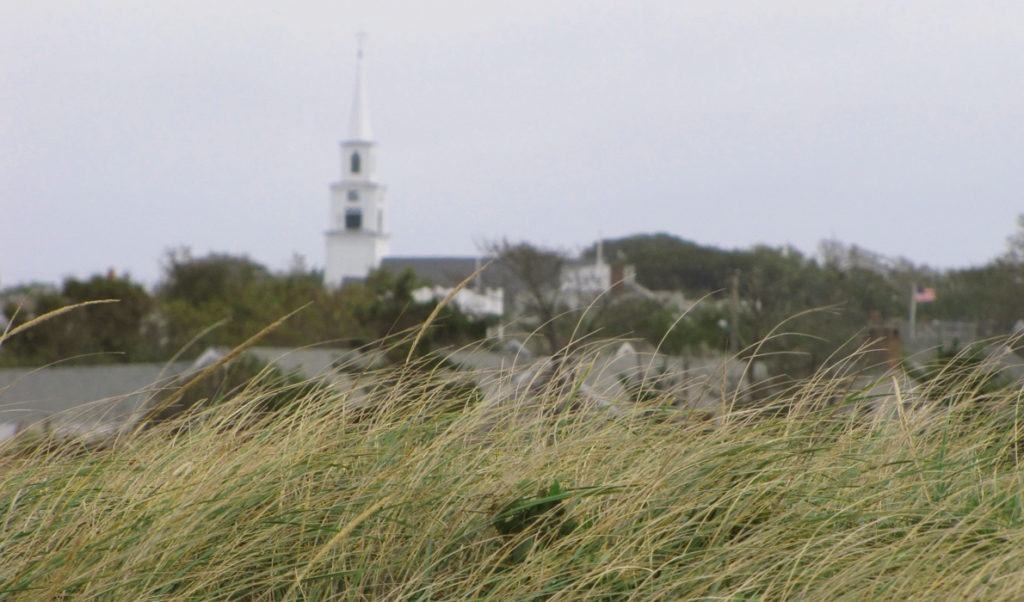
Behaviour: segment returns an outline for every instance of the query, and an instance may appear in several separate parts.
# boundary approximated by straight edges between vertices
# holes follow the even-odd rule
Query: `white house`
[[[583,260],[567,261],[561,271],[559,296],[564,303],[572,307],[585,305],[598,296],[607,293],[619,293],[628,289],[632,290],[636,287],[634,266],[618,261],[610,263],[604,261],[602,249],[602,241],[598,240],[596,258],[592,261]]]
[[[482,290],[464,288],[457,291],[450,301],[464,313],[474,316],[501,316],[504,312],[504,292],[502,288],[488,287]],[[430,301],[439,301],[447,297],[455,288],[437,285],[422,287],[413,291],[412,296],[415,301],[422,303]]]

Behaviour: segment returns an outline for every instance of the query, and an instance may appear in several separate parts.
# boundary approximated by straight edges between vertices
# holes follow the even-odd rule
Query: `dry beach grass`
[[[458,390],[439,385],[437,372],[411,365],[376,375],[369,411],[352,411],[343,391],[310,387],[286,410],[266,411],[280,384],[256,380],[213,407],[198,408],[188,420],[168,421],[94,451],[42,445],[8,447],[0,465],[0,598],[16,600],[401,600],[956,599],[1015,600],[1024,596],[1024,499],[1016,391],[988,394],[970,377],[943,399],[922,404],[900,397],[892,420],[821,407],[813,399],[834,389],[827,372],[776,401],[777,412],[735,411],[711,424],[653,401],[628,413],[581,407],[578,387],[535,388],[498,408],[474,402]],[[865,402],[854,393],[843,401],[856,407]],[[558,411],[524,411],[525,404]]]

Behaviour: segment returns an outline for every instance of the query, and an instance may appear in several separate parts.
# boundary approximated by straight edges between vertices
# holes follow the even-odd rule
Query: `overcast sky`
[[[394,255],[469,255],[484,241],[506,237],[574,251],[597,238],[661,231],[723,248],[789,244],[813,254],[820,239],[834,238],[938,268],[981,264],[1002,252],[1024,205],[1024,1],[874,1],[642,2],[522,0],[511,2],[177,0],[173,2],[0,0],[0,285],[88,276],[114,267],[150,284],[159,279],[162,256],[173,247],[247,255],[278,271],[298,252],[313,266],[323,266],[329,184],[341,174],[338,142],[345,138],[354,88],[356,32],[365,31],[370,112],[380,149],[379,178],[388,188]]]

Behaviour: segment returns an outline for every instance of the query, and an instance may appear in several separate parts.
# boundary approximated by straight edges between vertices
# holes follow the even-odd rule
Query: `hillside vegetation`
[[[897,392],[889,416],[867,411],[867,394],[837,395],[839,382],[821,373],[767,407],[703,421],[653,400],[606,409],[588,407],[577,387],[539,387],[497,406],[441,385],[427,365],[380,373],[368,410],[346,405],[346,393],[309,386],[296,403],[268,413],[266,399],[283,393],[258,379],[217,404],[92,450],[54,442],[20,441],[3,448],[0,469],[0,598],[15,600],[402,600],[957,599],[1016,600],[1024,596],[1024,493],[1016,391],[985,389],[973,375],[949,381],[941,396]]]
[[[466,344],[484,337],[489,327],[501,322],[514,337],[539,329],[533,351],[551,354],[587,333],[642,339],[672,355],[712,355],[756,346],[772,355],[767,360],[773,374],[806,378],[837,352],[847,354],[861,342],[863,329],[888,324],[906,337],[910,293],[918,286],[934,289],[936,298],[915,308],[918,324],[968,322],[978,337],[1014,332],[1024,318],[1018,307],[1024,292],[1024,216],[1007,242],[1008,252],[980,266],[939,270],[832,240],[822,241],[818,255],[807,255],[794,248],[762,246],[729,250],[700,244],[667,234],[642,234],[602,241],[603,258],[635,267],[636,280],[649,294],[625,291],[571,303],[561,293],[561,270],[574,260],[561,251],[538,247],[526,242],[497,241],[485,248],[496,260],[487,270],[489,284],[505,289],[505,317],[465,315],[452,304],[443,307],[420,351]],[[187,248],[167,253],[162,278],[151,292],[125,274],[108,273],[83,280],[68,278],[60,285],[28,285],[0,290],[0,323],[17,327],[60,307],[88,301],[117,299],[119,303],[92,306],[47,322],[7,342],[0,351],[0,366],[39,366],[54,363],[153,362],[180,356],[194,358],[209,346],[234,346],[282,315],[305,308],[266,338],[265,343],[285,347],[322,343],[356,347],[395,335],[426,320],[436,304],[416,301],[413,292],[429,282],[411,271],[391,274],[385,268],[336,290],[323,287],[322,274],[305,266],[298,257],[286,272],[274,272],[249,258],[217,253],[195,258]],[[793,339],[772,336],[783,321],[788,331],[805,334],[795,355]],[[595,259],[597,246],[583,252],[584,261]],[[959,336],[961,346],[972,342]]]

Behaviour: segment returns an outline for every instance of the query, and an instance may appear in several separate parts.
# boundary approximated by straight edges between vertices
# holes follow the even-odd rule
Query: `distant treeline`
[[[67,279],[59,289],[45,286],[25,286],[3,291],[1,309],[13,327],[62,307],[96,299],[115,299],[119,302],[86,306],[42,322],[7,339],[0,348],[0,365],[42,365],[57,361],[79,363],[163,361],[180,354],[192,358],[208,346],[235,346],[295,309],[303,308],[260,342],[266,345],[295,346],[333,342],[339,345],[358,346],[377,341],[400,341],[405,331],[425,321],[434,305],[415,302],[410,295],[418,283],[412,273],[393,275],[385,271],[376,272],[363,282],[350,283],[338,291],[324,288],[321,273],[298,267],[280,275],[245,257],[215,254],[195,259],[185,250],[167,256],[163,277],[152,293],[126,275],[97,275],[85,280]],[[479,339],[485,335],[486,325],[447,307],[418,345],[427,351],[432,345]]]
[[[678,291],[689,300],[705,299],[695,307],[678,307],[644,295],[625,295],[584,312],[565,312],[547,302],[557,297],[560,253],[523,244],[499,246],[499,261],[519,262],[519,272],[533,290],[535,303],[505,303],[527,314],[534,310],[538,329],[546,329],[547,346],[585,335],[638,337],[670,353],[732,352],[773,354],[778,372],[807,374],[845,347],[851,349],[862,343],[868,325],[905,321],[913,286],[933,287],[937,299],[918,306],[918,320],[971,320],[983,325],[982,332],[1008,332],[1023,315],[1019,301],[1024,295],[1024,236],[1010,237],[1010,252],[982,266],[951,270],[938,270],[884,257],[858,247],[831,241],[823,243],[821,257],[810,257],[793,248],[760,246],[731,251],[701,245],[662,233],[603,241],[604,258],[635,265],[637,282],[652,291]],[[211,345],[235,345],[296,308],[306,307],[265,338],[262,344],[296,346],[327,342],[356,346],[384,339],[394,343],[402,333],[426,320],[434,304],[414,302],[411,292],[424,283],[413,273],[374,272],[365,280],[334,290],[323,287],[322,274],[299,265],[277,274],[245,257],[217,254],[196,258],[184,250],[167,255],[162,279],[151,293],[127,276],[110,274],[83,280],[67,279],[61,287],[22,287],[1,292],[3,313],[15,326],[60,307],[96,299],[119,299],[118,303],[84,307],[42,323],[7,340],[0,349],[0,365],[37,365],[74,358],[79,362],[162,361],[183,351],[186,358]],[[473,319],[448,306],[422,341],[419,350],[480,340],[494,320]],[[596,247],[583,254],[593,258]]]
[[[1024,236],[1010,237],[1008,253],[982,266],[959,269],[941,270],[915,265],[908,260],[887,258],[861,248],[832,241],[822,242],[820,257],[808,257],[795,248],[759,246],[750,249],[726,250],[697,244],[668,234],[652,234],[603,241],[603,256],[610,261],[621,260],[635,266],[637,282],[652,290],[682,290],[689,298],[707,297],[725,305],[733,294],[739,299],[738,332],[740,348],[756,345],[760,353],[797,351],[797,355],[780,356],[774,361],[785,370],[805,374],[833,356],[845,345],[849,350],[864,342],[864,334],[871,324],[905,326],[913,287],[933,287],[937,299],[917,305],[917,321],[964,320],[979,323],[981,333],[1008,333],[1024,315]],[[592,258],[597,248],[589,248],[584,254]],[[793,333],[776,338],[781,333]]]
[[[987,323],[996,331],[1008,331],[1024,314],[1020,304],[1024,294],[1024,256],[1016,249],[1017,236],[1009,238],[1010,251],[982,266],[945,270],[915,265],[908,260],[887,258],[856,246],[830,241],[822,242],[820,257],[807,257],[795,248],[758,246],[750,249],[726,250],[701,245],[666,234],[654,234],[604,241],[604,255],[609,258],[619,257],[636,266],[638,282],[653,290],[682,290],[692,297],[716,292],[725,294],[738,279],[739,296],[770,314],[761,329],[774,327],[780,320],[805,309],[838,304],[861,325],[874,310],[886,318],[905,318],[913,285],[933,288],[937,293],[935,301],[918,307],[919,319],[970,320]]]

